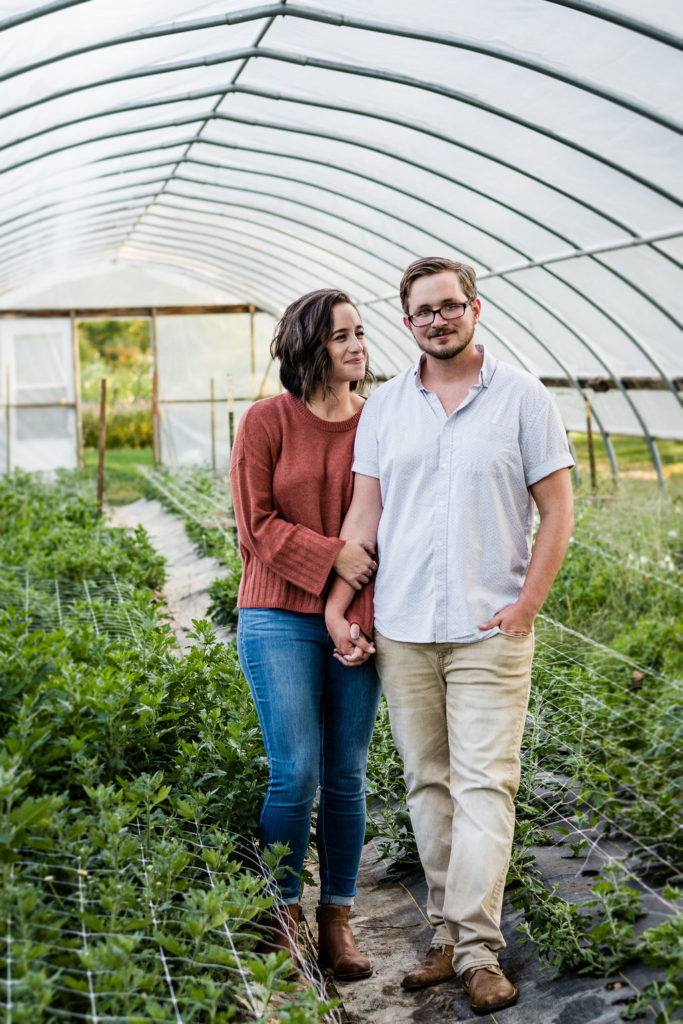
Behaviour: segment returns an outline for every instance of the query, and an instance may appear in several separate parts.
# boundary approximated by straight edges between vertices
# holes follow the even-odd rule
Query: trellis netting
[[[584,431],[588,398],[596,433],[644,436],[656,466],[656,438],[683,439],[680,155],[681,115],[680,6],[676,1],[590,0],[423,0],[280,2],[261,4],[175,0],[59,0],[39,6],[0,3],[0,304],[5,311],[241,302],[274,317],[298,294],[324,285],[345,288],[358,303],[368,326],[373,366],[385,378],[411,363],[416,352],[402,321],[396,292],[402,269],[415,257],[439,253],[471,262],[478,270],[483,309],[477,336],[496,354],[538,375],[557,393],[567,429]],[[223,381],[232,370],[229,340],[211,367],[200,359],[201,374]],[[264,366],[249,372],[249,399],[259,395]],[[204,348],[202,320],[186,346]],[[196,449],[188,408],[186,452]],[[202,389],[192,374],[186,399]],[[140,294],[153,275],[154,298]],[[118,287],[127,270],[135,283]]]

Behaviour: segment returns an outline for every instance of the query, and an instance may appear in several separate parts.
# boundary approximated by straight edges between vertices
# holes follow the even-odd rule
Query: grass
[[[104,500],[111,505],[127,504],[145,496],[145,482],[142,476],[136,472],[136,465],[153,466],[153,450],[149,448],[131,449],[120,448],[106,450],[105,455],[104,488]],[[98,451],[93,448],[84,448],[84,473],[87,478],[96,480],[98,461]]]
[[[620,477],[656,481],[656,474],[647,444],[643,438],[626,436],[612,436],[612,441]],[[662,464],[668,494],[674,498],[683,498],[683,442],[674,440],[658,440],[656,444]],[[613,488],[607,451],[599,433],[594,433],[593,438],[599,491],[607,491]],[[583,433],[570,433],[576,451],[581,482],[581,487],[585,489],[590,487],[590,474],[587,435]]]

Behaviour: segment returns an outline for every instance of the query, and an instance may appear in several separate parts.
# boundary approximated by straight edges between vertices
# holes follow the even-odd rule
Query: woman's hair
[[[280,378],[284,388],[303,401],[308,402],[317,386],[322,385],[324,394],[331,390],[330,382],[333,366],[326,348],[332,336],[333,308],[340,303],[355,305],[346,293],[333,289],[321,289],[306,294],[289,305],[276,326],[270,348],[271,358],[280,360]],[[366,358],[366,370],[364,380],[350,383],[351,390],[372,380],[373,376]]]

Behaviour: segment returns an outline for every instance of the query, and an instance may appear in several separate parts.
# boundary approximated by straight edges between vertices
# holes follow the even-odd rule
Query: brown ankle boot
[[[372,974],[372,968],[369,961],[357,949],[349,922],[350,907],[326,904],[317,906],[316,913],[319,932],[319,961],[322,966],[331,965],[335,979],[346,980],[364,978]]]
[[[300,956],[297,941],[298,930],[301,908],[299,904],[273,906],[267,921],[267,931],[264,939],[260,941],[256,951],[264,955],[273,952],[287,951],[296,964]]]

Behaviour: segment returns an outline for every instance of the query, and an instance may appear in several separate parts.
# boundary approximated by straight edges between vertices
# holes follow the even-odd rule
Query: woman
[[[372,659],[351,672],[335,660],[323,616],[325,595],[335,572],[359,591],[377,569],[371,548],[360,539],[344,542],[337,537],[352,496],[353,441],[364,400],[354,390],[370,378],[363,327],[358,311],[345,293],[328,289],[309,293],[290,305],[277,326],[270,351],[279,361],[284,394],[255,403],[241,418],[231,465],[231,486],[244,570],[239,593],[238,653],[256,705],[269,764],[269,784],[261,815],[261,842],[264,847],[279,841],[290,848],[268,949],[286,948],[296,958],[296,933],[300,912],[301,871],[309,841],[312,806],[318,785],[320,790],[316,832],[321,888],[318,912],[320,962],[330,964],[337,978],[359,978],[371,974],[371,964],[356,948],[348,921],[365,832],[365,776],[368,748],[379,701],[379,686]],[[371,595],[365,591],[348,617],[371,636]]]

